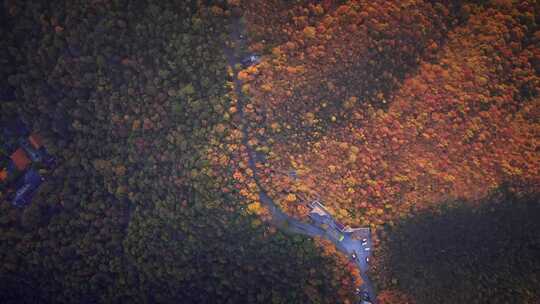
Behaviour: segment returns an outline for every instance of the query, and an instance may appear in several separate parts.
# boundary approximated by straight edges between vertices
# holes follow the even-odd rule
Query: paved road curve
[[[371,253],[371,237],[368,229],[365,229],[362,236],[357,239],[353,239],[350,234],[345,234],[345,237],[341,242],[318,226],[303,222],[293,218],[284,213],[270,197],[260,183],[258,175],[258,171],[255,164],[256,153],[248,143],[248,137],[247,124],[244,115],[244,104],[246,97],[241,91],[242,83],[237,76],[236,64],[240,64],[242,58],[235,55],[242,49],[244,42],[240,35],[244,31],[239,18],[234,18],[232,24],[231,38],[230,41],[234,42],[234,49],[230,47],[225,47],[225,54],[229,64],[235,72],[234,77],[235,91],[238,97],[238,112],[242,121],[242,143],[246,148],[248,155],[248,164],[253,173],[254,178],[259,190],[259,195],[261,203],[268,207],[272,214],[272,223],[281,229],[293,233],[297,233],[309,236],[320,236],[328,239],[333,242],[340,251],[349,256],[354,252],[358,256],[355,262],[359,270],[364,283],[361,288],[368,293],[371,299],[371,303],[376,303],[376,296],[372,285],[366,273],[369,266],[366,259]]]

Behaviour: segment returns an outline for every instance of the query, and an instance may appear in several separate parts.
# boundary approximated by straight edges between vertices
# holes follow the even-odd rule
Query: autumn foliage
[[[415,302],[408,296],[403,292],[399,290],[384,290],[377,296],[378,303],[385,304],[414,304]]]
[[[407,215],[410,208],[420,208],[448,199],[459,197],[478,199],[507,180],[523,186],[538,184],[539,157],[537,152],[539,127],[534,118],[538,116],[538,99],[535,89],[538,85],[538,50],[530,40],[535,39],[514,11],[501,5],[488,8],[464,7],[463,12],[471,15],[467,22],[455,28],[444,37],[445,43],[438,46],[444,29],[424,37],[426,31],[406,29],[411,9],[424,21],[440,22],[449,16],[448,7],[415,1],[401,6],[387,4],[389,9],[370,9],[369,5],[357,6],[358,2],[350,1],[348,7],[339,7],[326,16],[336,22],[322,32],[333,31],[327,38],[310,42],[311,30],[302,31],[302,48],[285,48],[286,43],[279,47],[279,55],[250,70],[255,74],[249,83],[252,104],[247,114],[257,126],[251,129],[254,144],[261,149],[271,146],[268,163],[259,165],[264,175],[266,187],[286,211],[301,217],[303,199],[319,194],[337,217],[352,224],[382,224]],[[337,82],[329,87],[313,85],[329,78],[336,66],[332,61],[339,62],[341,71],[347,71],[346,61],[331,59],[339,54],[340,44],[352,53],[380,48],[369,45],[378,42],[376,31],[344,29],[339,26],[368,13],[392,20],[396,25],[377,30],[398,40],[399,47],[388,47],[389,41],[380,42],[392,53],[382,51],[365,53],[392,69],[418,61],[418,71],[401,82],[396,82],[396,90],[389,91],[381,87],[378,97],[390,96],[386,110],[365,100],[365,91],[355,91],[365,82],[384,86],[386,82],[374,75]],[[323,107],[325,103],[317,98],[322,94],[344,97],[340,109],[347,112],[349,118],[333,125],[331,131],[324,132],[313,127],[309,134],[319,133],[320,137],[294,136],[303,133],[305,126],[331,125],[333,120],[318,114],[314,107]],[[312,58],[304,51],[318,44],[336,53],[322,52]],[[416,46],[418,41],[426,41],[420,50],[405,51]],[[295,180],[284,173],[293,169],[299,174]],[[428,56],[419,56],[430,48],[438,51]],[[533,8],[522,5],[523,16]],[[286,199],[294,192],[299,200]],[[366,26],[376,26],[375,17]],[[292,37],[289,46],[298,45]],[[357,39],[356,35],[367,35],[365,39]],[[296,129],[294,123],[299,121],[303,124]],[[408,57],[415,58],[405,62],[398,62]],[[296,138],[292,142],[283,138]]]
[[[0,303],[337,303],[352,299],[350,288],[345,292],[329,285],[352,279],[347,270],[332,278],[335,270],[348,267],[332,257],[323,255],[310,238],[282,233],[264,222],[271,219],[269,213],[258,200],[242,139],[235,96],[230,95],[224,48],[231,32],[229,15],[237,15],[238,0],[218,1],[82,1],[24,1],[6,0],[0,6],[0,164],[2,169],[9,164],[9,140],[18,141],[4,129],[4,123],[18,116],[33,130],[43,135],[48,150],[59,159],[54,172],[44,172],[35,166],[45,180],[28,206],[20,209],[12,206],[3,194],[7,172],[0,171]],[[16,96],[4,101],[6,88]],[[14,176],[10,170],[9,183]]]
[[[279,29],[265,25],[266,31],[272,30],[286,33],[287,40],[277,44],[267,44],[269,54],[263,64],[243,72],[242,78],[248,83],[254,105],[265,112],[265,118],[287,128],[292,126],[296,132],[286,137],[290,138],[318,136],[325,123],[349,116],[351,109],[358,103],[372,102],[379,105],[385,104],[392,92],[406,75],[411,72],[421,58],[431,58],[443,42],[447,32],[458,20],[454,13],[456,7],[440,3],[432,4],[426,1],[397,2],[393,1],[350,1],[342,5],[329,5],[326,10],[321,4],[306,4],[300,9],[288,10],[288,16],[296,13],[289,27]],[[249,9],[247,13],[248,26],[257,34],[259,19],[249,18]],[[254,49],[260,49],[257,42],[253,42]],[[260,5],[268,6],[271,2]],[[261,1],[254,1],[259,5]]]
[[[352,226],[370,225],[375,231],[384,224],[394,225],[395,221],[409,216],[412,210],[436,207],[442,202],[460,198],[474,204],[505,183],[518,195],[537,190],[540,183],[540,156],[538,152],[540,139],[540,98],[537,91],[540,86],[540,32],[536,23],[538,7],[526,1],[491,1],[482,6],[475,4],[457,5],[450,1],[357,1],[323,1],[326,5],[299,1],[294,5],[279,1],[250,1],[243,4],[248,27],[252,30],[251,49],[264,54],[262,63],[239,72],[244,91],[251,97],[245,109],[249,132],[248,144],[265,157],[256,163],[263,186],[286,213],[306,219],[308,201],[319,196],[335,217]],[[405,304],[407,296],[388,291],[384,296]],[[259,17],[261,9],[278,12],[267,18]]]
[[[346,256],[337,250],[334,244],[330,241],[326,239],[319,237],[315,237],[315,244],[321,248],[323,256],[331,257],[334,259],[336,259],[341,267],[339,268],[335,268],[332,277],[339,278],[339,292],[343,299],[347,299],[347,293],[349,293],[357,287],[361,286],[363,282],[358,269],[354,263]]]
[[[307,0],[297,1],[267,0],[269,1],[242,1],[242,7],[244,11],[244,16],[247,22],[248,28],[251,34],[251,41],[255,44],[251,45],[256,48],[271,45],[279,45],[289,41],[296,31],[301,31],[308,25],[312,25],[321,20],[339,1],[335,0],[326,0],[321,3],[316,3],[322,1],[311,1]]]

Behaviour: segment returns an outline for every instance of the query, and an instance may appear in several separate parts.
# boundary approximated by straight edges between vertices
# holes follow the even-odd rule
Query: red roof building
[[[18,148],[10,157],[14,164],[17,169],[17,170],[22,171],[26,170],[31,163],[31,161],[28,157],[26,153],[22,148]]]

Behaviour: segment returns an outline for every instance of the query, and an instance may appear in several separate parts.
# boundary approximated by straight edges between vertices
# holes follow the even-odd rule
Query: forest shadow
[[[448,34],[456,28],[465,24],[469,16],[462,13],[462,1],[449,0],[451,1],[426,1],[435,6],[444,3],[448,11],[448,16],[427,27],[433,31],[432,36],[439,46],[437,51],[430,50],[427,44],[429,39],[410,41],[410,45],[404,46],[410,52],[405,52],[397,47],[380,49],[370,48],[366,53],[351,61],[351,65],[339,64],[334,65],[331,73],[325,74],[324,78],[314,77],[309,78],[293,90],[291,98],[301,100],[301,96],[308,96],[314,101],[306,107],[306,101],[296,102],[286,102],[279,105],[281,107],[273,117],[279,124],[291,126],[287,132],[281,132],[274,140],[286,144],[292,141],[317,141],[326,136],[330,136],[337,131],[345,129],[353,125],[359,128],[365,123],[356,119],[357,110],[364,109],[368,106],[376,110],[387,110],[407,78],[416,76],[424,63],[434,64],[438,62],[440,53],[448,42]],[[368,38],[388,42],[393,40],[371,32]],[[343,95],[327,88],[327,83],[331,83],[347,94]],[[306,119],[306,114],[312,114],[319,122],[313,123]],[[351,96],[357,97],[358,102],[353,102],[351,106],[348,101]],[[265,116],[264,109],[260,115]]]
[[[33,281],[29,281],[21,276],[11,276],[3,274],[0,274],[0,303],[8,304],[25,303],[44,303],[39,291],[33,288],[37,283]]]
[[[183,187],[180,193],[169,193],[157,201],[139,205],[133,210],[129,209],[129,225],[125,228],[127,208],[123,208],[116,214],[117,220],[104,223],[104,233],[97,236],[90,235],[91,229],[78,229],[67,221],[60,225],[57,220],[53,225],[42,220],[33,230],[21,232],[18,226],[13,225],[16,236],[35,240],[35,248],[16,255],[0,256],[2,262],[10,265],[9,270],[0,269],[0,303],[80,303],[84,304],[115,303],[242,303],[254,302],[257,298],[259,303],[309,303],[316,297],[318,303],[329,303],[340,295],[332,282],[344,280],[343,274],[335,277],[334,273],[340,266],[333,257],[322,255],[320,250],[310,238],[281,232],[269,233],[269,227],[261,222],[257,216],[240,211],[224,212],[223,206],[232,206],[234,197],[228,196],[211,199],[189,187]],[[114,263],[115,268],[99,268],[84,264],[89,255]],[[38,233],[51,227],[72,232],[67,236],[51,235],[46,239]],[[58,239],[68,244],[44,250],[42,243]],[[73,209],[54,215],[53,219],[78,217]],[[33,265],[27,257],[40,255]],[[89,211],[84,209],[79,215],[85,219]],[[91,237],[95,241],[86,243],[80,241]],[[119,240],[113,242],[108,239],[109,235]],[[313,293],[303,292],[312,287]]]
[[[501,189],[497,194],[491,196],[478,208],[470,208],[463,200],[446,204],[441,212],[423,212],[400,224],[389,233],[387,260],[392,279],[396,279],[399,288],[414,298],[417,303],[538,303],[540,282],[540,212],[539,195],[524,197],[517,197]]]

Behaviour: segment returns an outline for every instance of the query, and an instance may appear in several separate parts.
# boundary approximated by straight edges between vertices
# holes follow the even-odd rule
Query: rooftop
[[[327,216],[329,215],[327,211],[322,208],[318,206],[314,206],[311,211],[310,213],[319,214],[317,215],[323,216],[321,217]]]
[[[26,170],[31,163],[31,162],[26,153],[22,148],[18,148],[10,157],[14,164],[17,169],[17,170],[22,171]]]

